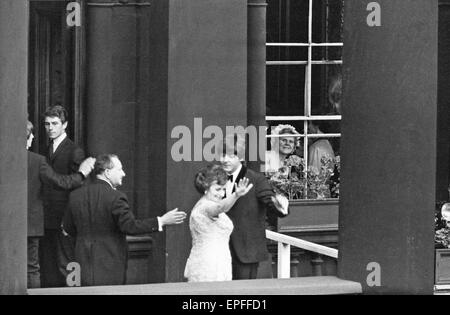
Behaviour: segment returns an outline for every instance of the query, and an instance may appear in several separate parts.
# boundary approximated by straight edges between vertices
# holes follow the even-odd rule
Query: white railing
[[[303,240],[268,230],[266,230],[266,238],[277,242],[278,244],[277,276],[279,279],[284,278],[290,278],[291,249],[291,246],[297,247],[306,250],[337,259],[338,257],[338,250],[328,247]]]

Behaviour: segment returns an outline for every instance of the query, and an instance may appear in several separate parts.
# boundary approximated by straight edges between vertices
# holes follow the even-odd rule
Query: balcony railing
[[[314,252],[318,254],[328,256],[337,259],[338,257],[338,250],[328,247],[303,240],[268,230],[266,230],[266,238],[278,243],[277,273],[277,278],[281,279],[284,278],[290,278],[291,254],[291,246],[297,247],[307,251]]]

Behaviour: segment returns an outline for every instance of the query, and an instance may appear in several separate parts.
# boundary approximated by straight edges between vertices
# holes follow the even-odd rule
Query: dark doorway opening
[[[48,106],[61,105],[68,109],[69,117],[67,132],[69,136],[82,146],[84,142],[82,129],[82,110],[84,83],[84,73],[83,69],[84,61],[83,48],[84,36],[83,27],[68,27],[66,19],[68,1],[48,1],[30,0],[29,47],[28,111],[29,119],[35,126],[35,139],[32,150],[36,152],[45,153],[47,149],[47,138],[43,124],[43,114]]]

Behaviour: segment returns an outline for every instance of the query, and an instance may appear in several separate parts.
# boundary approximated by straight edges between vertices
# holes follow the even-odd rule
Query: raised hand
[[[238,182],[240,183],[235,183],[235,193],[238,198],[241,197],[245,195],[250,191],[253,186],[253,184],[249,184],[249,179],[245,177]]]
[[[79,172],[80,172],[86,177],[91,173],[94,168],[94,167],[96,160],[95,158],[89,157],[82,162],[79,168]]]
[[[166,213],[161,217],[160,218],[162,226],[169,225],[178,224],[183,223],[186,216],[187,216],[185,212],[179,211],[178,212],[178,208],[176,208]]]
[[[282,214],[287,215],[288,213],[288,209],[289,203],[288,199],[285,196],[278,194],[276,196],[272,196],[271,198],[273,203],[277,210],[281,212]]]

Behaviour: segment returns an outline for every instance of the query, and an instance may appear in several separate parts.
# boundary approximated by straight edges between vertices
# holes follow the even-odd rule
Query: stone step
[[[220,282],[186,283],[170,283],[137,285],[92,287],[68,288],[32,289],[27,291],[29,295],[329,295],[362,294],[362,288],[359,283],[340,279],[332,276],[327,276],[323,277],[304,277],[285,279],[270,279],[240,280]]]

